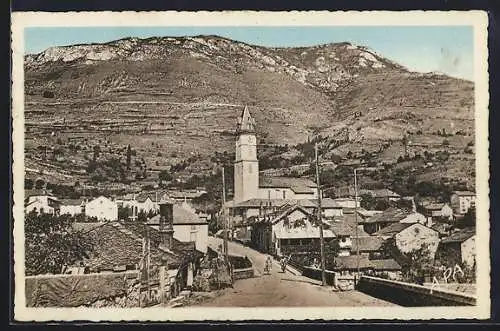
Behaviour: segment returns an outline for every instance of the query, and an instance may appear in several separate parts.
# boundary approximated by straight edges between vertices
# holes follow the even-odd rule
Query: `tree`
[[[169,171],[165,170],[161,170],[158,176],[158,177],[160,181],[163,181],[168,182],[173,180],[173,176],[171,175]]]
[[[99,156],[100,152],[100,147],[101,146],[97,145],[95,147],[94,145],[93,154],[93,161],[96,161]]]
[[[34,184],[33,180],[29,178],[25,178],[24,182],[26,183],[24,185],[25,189],[33,189]]]
[[[43,189],[43,188],[45,185],[45,181],[42,179],[37,179],[35,182],[35,189]]]
[[[50,273],[54,274],[61,273],[63,266],[71,265],[85,257],[92,249],[91,239],[83,233],[78,231],[74,231],[71,226],[71,219],[70,215],[56,216],[45,214],[38,215],[32,212],[26,215],[24,228],[25,236],[25,271],[26,275],[33,275]]]
[[[127,153],[126,158],[127,156],[126,162],[127,170],[130,170],[131,158],[131,148],[130,143],[127,148]]]

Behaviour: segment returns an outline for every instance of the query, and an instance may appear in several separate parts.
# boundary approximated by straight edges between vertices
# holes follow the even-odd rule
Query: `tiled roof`
[[[292,199],[260,199],[256,198],[254,199],[250,199],[236,204],[232,207],[241,208],[256,208],[268,206],[270,202],[271,207],[278,207],[278,208],[296,205],[307,208],[313,208],[317,206],[312,200],[308,199],[300,199],[296,200]]]
[[[93,250],[89,258],[84,261],[84,264],[94,270],[112,270],[116,267],[121,266],[134,266],[140,264],[143,256],[143,240],[141,236],[128,229],[119,222],[108,222],[87,232],[88,236],[92,240]],[[152,265],[163,265],[167,264],[171,266],[179,265],[183,257],[177,254],[158,249],[155,245],[151,245],[151,261]]]
[[[424,205],[423,208],[427,210],[441,210],[445,205],[445,203],[429,203],[431,204]]]
[[[458,195],[459,196],[474,196],[477,195],[473,192],[469,191],[454,191],[453,193]]]
[[[382,271],[392,271],[401,270],[401,267],[398,262],[393,259],[382,259],[380,260],[370,260],[370,261],[373,265],[375,270]]]
[[[278,222],[285,217],[291,213],[296,210],[299,210],[307,216],[308,218],[312,216],[310,213],[300,206],[296,205],[289,206],[291,207],[286,208],[274,217],[272,221],[273,223],[277,223]]]
[[[353,270],[357,269],[358,265],[358,256],[356,255],[351,255],[349,256],[340,256],[335,258],[335,265],[334,269],[339,270]],[[359,258],[359,267],[360,269],[364,269],[373,268],[374,266],[371,262],[366,256],[360,255]]]
[[[447,237],[443,239],[442,240],[441,242],[447,244],[445,243],[463,242],[467,240],[476,234],[475,228],[467,228],[460,231],[454,233]]]
[[[259,186],[264,188],[269,187],[290,188],[294,187],[298,189],[298,188],[305,189],[309,188],[312,192],[312,188],[316,188],[316,184],[312,181],[306,178],[284,177],[276,177],[262,176],[259,180]]]
[[[384,241],[381,237],[373,236],[360,236],[358,241],[355,237],[351,239],[352,243],[352,247],[351,250],[352,252],[356,252],[358,248],[358,243],[359,241],[359,251],[362,252],[372,252],[379,251],[382,247]]]
[[[341,209],[342,207],[334,199],[328,198],[323,198],[321,202],[322,209],[323,208],[336,208]],[[317,201],[316,199],[314,200],[310,200],[317,205]]]
[[[197,214],[178,205],[174,204],[173,207],[173,225],[190,224],[206,224],[207,222],[205,218],[200,218]],[[149,219],[148,224],[152,225],[159,224],[160,218],[159,214]]]
[[[413,212],[410,211],[398,209],[390,208],[385,211],[379,214],[376,214],[364,220],[363,219],[363,223],[393,223],[398,222],[403,219],[405,218]]]
[[[327,222],[329,229],[337,236],[353,236],[353,231],[356,230],[352,228],[347,224],[343,222],[333,221],[329,221],[331,222]]]
[[[400,195],[388,189],[381,189],[369,190],[363,189],[359,191],[359,195],[367,194],[373,196],[371,197],[380,198],[399,197],[400,197]]]
[[[392,236],[415,224],[417,223],[402,223],[398,222],[385,227],[374,233],[374,236],[384,235],[385,236]]]
[[[50,190],[37,189],[33,189],[31,190],[25,190],[25,198],[27,198],[33,196],[53,196],[53,195]]]
[[[62,205],[69,206],[79,206],[83,204],[84,204],[85,200],[83,199],[62,199],[60,200],[62,204]]]

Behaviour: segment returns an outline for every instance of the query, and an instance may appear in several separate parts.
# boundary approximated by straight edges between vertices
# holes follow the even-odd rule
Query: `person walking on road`
[[[265,274],[270,274],[272,269],[272,260],[270,256],[267,256],[267,258],[265,264],[265,268],[264,270]]]

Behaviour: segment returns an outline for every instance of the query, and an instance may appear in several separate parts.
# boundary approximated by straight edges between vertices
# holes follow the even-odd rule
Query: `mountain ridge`
[[[382,146],[401,141],[406,135],[414,145],[414,153],[443,148],[460,154],[474,134],[474,86],[472,82],[434,73],[415,73],[363,46],[354,46],[348,42],[291,48],[256,46],[216,36],[125,38],[105,43],[57,47],[25,57],[25,84],[27,119],[38,130],[42,122],[64,122],[66,126],[90,125],[84,130],[106,135],[118,141],[130,141],[138,151],[153,140],[164,142],[161,154],[179,153],[187,156],[193,152],[208,155],[218,151],[232,151],[234,144],[234,129],[240,106],[248,105],[256,119],[259,139],[264,144],[297,144],[319,135],[343,141],[327,152],[345,156],[350,151],[355,154],[363,150],[383,153]],[[111,123],[122,124],[122,132],[106,131]],[[442,130],[453,134],[449,137],[436,134]],[[396,153],[388,159],[396,160],[401,154]],[[56,105],[64,100],[72,106]],[[163,102],[154,106],[151,101]],[[440,147],[446,138],[446,147]],[[143,150],[147,155],[155,152]],[[157,162],[151,156],[149,162]]]

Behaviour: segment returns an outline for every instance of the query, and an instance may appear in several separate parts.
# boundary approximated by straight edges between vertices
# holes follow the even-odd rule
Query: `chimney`
[[[174,231],[173,226],[173,202],[161,200],[159,204],[160,208],[160,214],[159,229],[161,241],[160,246],[167,249],[172,250],[173,244],[173,235]]]

